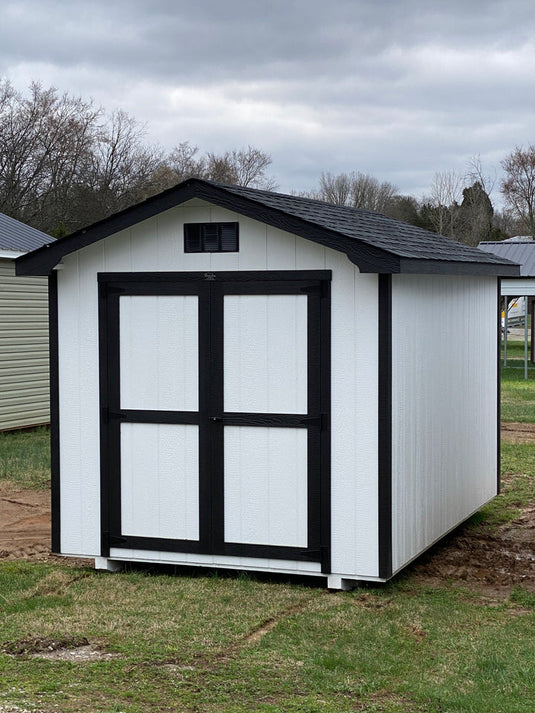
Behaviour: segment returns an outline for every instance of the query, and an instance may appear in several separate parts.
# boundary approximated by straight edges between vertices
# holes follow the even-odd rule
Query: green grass
[[[525,443],[515,444],[501,442],[501,494],[482,508],[469,520],[469,526],[473,526],[491,533],[498,527],[517,518],[522,508],[534,501],[535,443]]]
[[[36,706],[43,711],[103,712],[194,711],[200,713],[264,711],[273,713],[291,711],[384,711],[532,713],[535,706],[535,614],[533,596],[519,588],[509,602],[497,603],[452,587],[431,589],[416,585],[408,577],[380,589],[361,588],[349,593],[332,593],[291,584],[263,582],[251,578],[197,577],[135,572],[106,575],[87,570],[26,563],[5,563],[0,566],[0,613],[3,622],[0,649],[16,651],[18,642],[40,637],[97,642],[118,657],[83,663],[34,659],[26,655],[0,654],[0,705]],[[263,636],[249,636],[266,622],[270,624]]]
[[[524,380],[524,342],[508,342],[507,352],[508,356],[507,367],[503,367],[503,348],[502,346],[501,373],[501,417],[503,421],[535,423],[535,366],[528,361],[528,379]]]
[[[383,587],[363,587],[351,592],[329,593],[322,589],[251,577],[167,574],[162,569],[125,571],[114,575],[49,563],[0,562],[0,711],[21,709],[63,713],[146,713],[152,711],[204,713],[316,713],[342,713],[360,711],[386,713],[532,713],[535,709],[535,594],[517,586],[506,599],[482,596],[452,582],[432,588],[420,584],[409,572]],[[534,500],[535,444],[502,444],[503,492],[479,512],[467,526],[492,533]],[[48,432],[0,434],[1,478],[23,487],[46,487],[48,482]],[[23,653],[52,641],[80,642],[87,640],[115,657],[83,662],[39,660]],[[530,408],[532,382],[524,385],[521,370],[505,371],[503,399],[510,399],[512,420],[535,420]]]
[[[8,432],[0,432],[0,480],[7,485],[21,488],[44,489],[50,487],[50,436],[48,427],[37,428],[37,429]]]

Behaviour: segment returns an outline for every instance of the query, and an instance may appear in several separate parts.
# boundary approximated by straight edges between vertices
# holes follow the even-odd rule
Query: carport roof
[[[37,250],[17,260],[17,274],[48,274],[64,256],[194,198],[198,198],[321,244],[344,253],[362,272],[389,273],[468,274],[518,276],[518,265],[502,258],[371,211],[333,205],[308,198],[249,188],[227,185],[193,178],[148,199]]]
[[[493,254],[500,258],[510,260],[519,263],[520,267],[520,277],[535,277],[535,241],[518,240],[510,239],[505,241],[491,241],[481,242],[478,247],[483,250]]]

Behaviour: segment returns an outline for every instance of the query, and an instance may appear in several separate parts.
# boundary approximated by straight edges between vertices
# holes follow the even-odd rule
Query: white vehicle
[[[525,309],[525,298],[523,295],[522,297],[508,298],[508,315],[507,324],[508,328],[515,326],[524,325]],[[502,329],[505,329],[505,310],[502,309],[501,317],[502,319]]]

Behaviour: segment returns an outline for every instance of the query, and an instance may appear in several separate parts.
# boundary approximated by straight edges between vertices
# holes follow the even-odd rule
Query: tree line
[[[57,237],[83,227],[164,190],[187,178],[196,177],[232,184],[274,190],[277,186],[268,170],[273,160],[266,152],[252,146],[220,153],[204,152],[187,141],[179,143],[169,152],[147,142],[145,128],[121,109],[110,114],[92,103],[34,82],[26,95],[17,91],[4,79],[0,84],[0,211]],[[535,235],[535,146],[515,148],[502,162],[504,177],[500,186],[506,208],[495,211],[490,197],[497,179],[485,176],[479,157],[472,158],[464,175],[451,171],[435,174],[428,196],[422,199],[400,194],[396,186],[361,172],[322,173],[315,188],[299,194],[336,204],[372,210],[472,245],[484,240],[496,240],[518,234]]]
[[[187,142],[180,143],[169,152],[145,142],[145,128],[124,111],[118,110],[109,115],[91,102],[33,82],[27,95],[17,92],[7,80],[0,84],[0,211],[45,232],[58,237],[97,221],[191,177],[200,177],[220,182],[272,189],[277,186],[265,172],[272,160],[266,153],[254,147],[232,150],[219,154],[208,152],[201,154],[198,148]]]

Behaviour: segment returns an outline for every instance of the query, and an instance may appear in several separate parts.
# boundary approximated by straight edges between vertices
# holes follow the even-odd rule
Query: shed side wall
[[[50,419],[49,398],[48,311],[47,278],[27,277],[15,277],[15,266],[12,260],[0,259],[0,431],[48,423]]]
[[[393,429],[392,458],[393,517],[392,526],[393,550],[393,570],[397,570],[466,518],[497,493],[497,287],[495,278],[404,276],[393,276],[393,374],[392,407]]]
[[[331,269],[333,273],[331,300],[332,424],[332,572],[372,578],[377,576],[377,275],[362,275],[345,255],[256,221],[196,200],[173,209],[64,258],[64,267],[58,274],[58,305],[61,453],[61,551],[65,554],[95,556],[100,554],[100,503],[97,272],[288,270]],[[236,253],[183,253],[183,222],[237,220],[240,224],[240,250]],[[219,559],[154,553],[144,553],[152,561],[201,561],[217,565]],[[254,567],[268,569],[281,567],[286,571],[310,571],[310,564],[277,562],[254,562]],[[221,566],[246,567],[246,560],[222,558]],[[121,558],[137,558],[138,553],[121,550]]]

